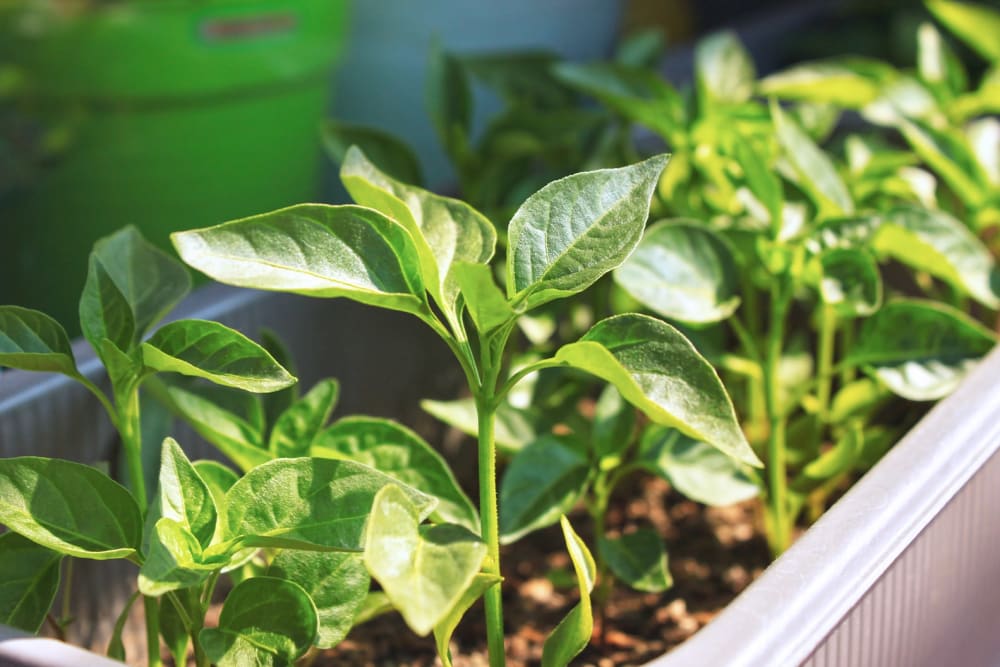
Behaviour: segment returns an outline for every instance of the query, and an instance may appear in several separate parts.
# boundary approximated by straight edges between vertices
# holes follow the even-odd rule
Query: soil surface
[[[573,661],[573,665],[603,667],[645,664],[692,636],[763,571],[770,559],[766,542],[758,530],[753,501],[725,508],[706,508],[671,491],[667,483],[657,478],[635,478],[633,490],[626,487],[608,517],[609,530],[627,532],[635,527],[652,525],[666,540],[674,586],[663,594],[637,593],[619,584],[611,595],[603,625],[603,642],[598,629],[590,646]],[[503,550],[504,604],[508,664],[513,667],[539,665],[545,638],[577,601],[572,570],[558,526],[533,534]],[[340,646],[317,655],[313,666],[332,665],[351,667],[427,667],[439,665],[432,638],[416,638],[396,614],[388,614],[354,628]],[[455,667],[486,667],[485,628],[480,605],[470,610],[456,631],[451,647]],[[572,524],[588,544],[593,544],[586,514],[571,515]]]

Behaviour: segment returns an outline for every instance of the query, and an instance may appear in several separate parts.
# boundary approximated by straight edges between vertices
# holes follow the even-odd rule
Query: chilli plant
[[[346,297],[370,305],[409,313],[428,325],[451,349],[465,376],[477,410],[480,531],[441,521],[399,486],[384,488],[373,501],[364,536],[363,561],[390,601],[417,634],[435,633],[442,659],[449,665],[448,638],[467,608],[481,596],[485,599],[490,664],[505,663],[497,486],[495,420],[501,402],[523,378],[545,368],[572,367],[603,379],[656,423],[671,426],[746,463],[759,464],[737,422],[731,402],[716,372],[681,333],[664,322],[643,315],[625,314],[602,320],[577,341],[563,345],[551,356],[511,370],[505,354],[519,317],[549,302],[581,292],[623,262],[641,238],[654,188],[668,159],[663,155],[623,168],[575,174],[546,185],[523,203],[509,222],[507,262],[502,273],[505,290],[497,285],[491,261],[497,240],[493,224],[469,205],[401,183],[378,170],[357,148],[346,152],[340,177],[358,205],[300,205],[207,228],[174,234],[174,244],[184,261],[222,283],[323,297]],[[580,589],[580,601],[546,640],[543,664],[564,665],[587,644],[593,627],[590,593],[596,570],[590,552],[562,516],[561,521]],[[419,526],[430,515],[432,526]]]

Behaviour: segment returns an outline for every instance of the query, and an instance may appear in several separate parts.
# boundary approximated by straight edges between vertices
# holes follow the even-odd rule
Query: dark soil
[[[757,527],[754,502],[723,508],[707,508],[673,493],[665,482],[655,478],[636,478],[634,490],[626,489],[608,517],[609,530],[626,531],[641,525],[652,525],[666,540],[674,586],[663,594],[637,593],[620,585],[616,587],[607,606],[602,642],[598,636],[573,664],[603,667],[645,664],[692,636],[763,571],[770,559],[767,546]],[[507,629],[507,659],[510,666],[539,665],[545,638],[577,601],[571,567],[558,527],[532,534],[503,551],[505,625]],[[397,614],[388,614],[357,627],[339,646],[317,656],[314,665],[393,667],[427,667],[438,664],[432,638],[419,638],[409,631]],[[455,633],[451,646],[455,667],[478,667],[487,665],[484,623],[480,606],[470,610]],[[570,516],[574,526],[588,544],[593,544],[586,514]]]

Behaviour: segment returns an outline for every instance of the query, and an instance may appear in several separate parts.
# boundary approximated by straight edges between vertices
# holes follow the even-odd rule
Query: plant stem
[[[494,429],[495,415],[491,388],[483,387],[477,396],[478,430],[478,464],[480,492],[480,510],[482,525],[482,537],[488,549],[484,572],[501,577],[499,546],[499,538]],[[490,667],[503,667],[505,663],[504,628],[501,583],[497,582],[485,592],[484,599],[486,618],[488,651]]]
[[[160,667],[162,664],[159,648],[159,611],[158,600],[154,597],[144,596],[144,604],[146,623],[147,655],[148,663],[149,667]]]
[[[837,326],[837,316],[832,306],[824,305],[820,309],[819,338],[817,352],[817,378],[818,384],[816,393],[817,403],[817,410],[813,436],[814,454],[818,455],[822,440],[824,428],[829,420],[830,399],[832,394],[834,345]]]
[[[609,484],[607,473],[600,473],[594,483],[594,500],[589,507],[590,512],[594,526],[594,536],[597,546],[595,557],[597,572],[597,587],[593,595],[598,645],[603,645],[606,632],[606,608],[613,586],[613,579],[609,571],[608,565],[602,554],[599,541],[606,536],[606,523],[605,519],[613,484]]]
[[[789,547],[791,529],[788,516],[786,425],[782,412],[779,375],[783,346],[785,323],[790,297],[783,284],[777,283],[772,288],[771,322],[769,327],[765,360],[764,379],[766,394],[766,405],[770,428],[767,453],[768,507],[770,516],[768,539],[773,556],[778,556]]]

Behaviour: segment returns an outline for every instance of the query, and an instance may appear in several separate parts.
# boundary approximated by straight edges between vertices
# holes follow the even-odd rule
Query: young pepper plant
[[[371,572],[387,591],[415,632],[448,634],[469,605],[482,593],[485,598],[490,665],[505,663],[497,489],[495,419],[499,403],[523,377],[542,368],[568,366],[593,374],[611,384],[655,422],[670,425],[749,464],[759,464],[738,425],[731,402],[713,368],[675,328],[652,318],[629,313],[598,322],[578,341],[563,345],[553,356],[506,374],[505,353],[519,316],[550,301],[580,293],[623,262],[640,240],[654,187],[668,158],[659,156],[628,167],[572,175],[543,187],[523,203],[509,223],[504,292],[495,282],[490,262],[497,242],[493,225],[469,205],[401,183],[381,172],[356,148],[346,154],[340,177],[358,205],[302,205],[172,236],[182,259],[216,280],[235,285],[327,297],[346,297],[374,306],[410,313],[428,325],[448,345],[462,369],[477,407],[480,517],[485,551],[481,575],[462,582],[465,592],[435,619],[421,619],[407,608],[420,602],[414,581],[434,573],[407,571],[414,555],[427,548],[427,534],[415,530],[414,510],[389,490],[376,503],[367,533],[365,559]],[[542,664],[564,664],[588,643],[591,625],[592,558],[564,524],[571,555],[580,576],[582,600],[548,639]],[[448,660],[446,645],[438,638],[443,660]]]

